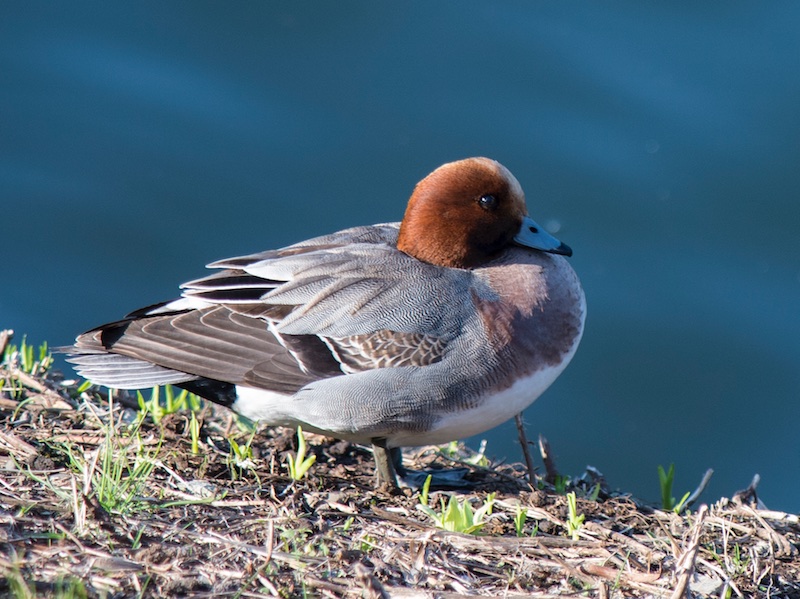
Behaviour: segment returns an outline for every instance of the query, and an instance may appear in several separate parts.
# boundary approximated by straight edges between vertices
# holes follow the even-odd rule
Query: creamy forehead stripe
[[[497,161],[487,158],[482,157],[473,159],[489,169],[500,179],[502,179],[508,182],[510,195],[515,196],[524,201],[524,193],[520,183],[516,178],[507,168]]]
[[[499,176],[503,177],[508,181],[511,194],[517,196],[521,199],[524,199],[524,193],[520,183],[512,173],[508,169],[498,162],[494,161],[494,165],[496,166]]]

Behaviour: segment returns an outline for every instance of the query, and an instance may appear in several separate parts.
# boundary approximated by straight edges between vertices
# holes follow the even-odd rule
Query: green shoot
[[[659,465],[658,468],[658,473],[661,493],[662,507],[665,510],[671,510],[674,506],[675,499],[672,496],[672,489],[674,478],[674,463],[669,466],[668,472],[664,470],[663,466]]]
[[[137,391],[137,399],[139,406],[139,418],[144,419],[149,412],[152,419],[155,424],[159,423],[163,417],[177,412],[184,409],[188,409],[194,412],[200,409],[201,405],[201,400],[197,395],[189,393],[188,390],[182,390],[176,394],[175,387],[169,385],[164,387],[164,399],[162,403],[161,398],[161,387],[158,386],[151,389],[149,399],[145,399],[141,391]]]
[[[690,492],[686,492],[679,502],[672,495],[674,476],[674,464],[670,464],[669,468],[666,472],[660,464],[658,470],[663,510],[672,511],[678,514],[684,509],[685,503],[690,496]]]
[[[436,527],[444,530],[469,534],[475,534],[482,529],[486,521],[486,517],[492,513],[496,493],[490,493],[482,506],[474,511],[469,500],[459,500],[455,495],[451,495],[449,500],[446,504],[442,497],[440,506],[442,511],[437,512],[427,505],[420,503],[416,507],[433,520]]]
[[[53,362],[52,354],[49,351],[47,342],[40,344],[36,350],[33,345],[28,343],[24,335],[22,341],[19,347],[13,344],[7,345],[3,353],[2,359],[2,363],[9,366],[17,368],[26,373],[32,375],[40,375],[45,373],[51,366]]]
[[[136,443],[130,442],[125,447],[116,436],[107,436],[99,449],[99,469],[94,473],[93,484],[98,503],[108,512],[123,513],[131,511],[137,498],[143,489],[155,465],[154,457],[158,451],[158,447],[149,453],[145,453],[137,432],[135,437]],[[139,446],[131,461],[131,449],[134,445]]]
[[[137,531],[132,541],[131,549],[138,550],[141,546],[141,540],[142,536],[145,531],[145,527],[141,526]]]
[[[33,345],[29,344],[24,336],[19,347],[13,344],[6,345],[3,351],[0,365],[12,370],[16,369],[29,375],[35,376],[45,374],[54,362],[46,342],[40,345],[37,353]],[[11,397],[19,399],[24,395],[25,384],[18,377],[12,375],[12,377],[0,379],[0,388],[10,392]]]
[[[690,496],[690,492],[687,491],[682,497],[681,500],[676,503],[673,509],[674,513],[679,514],[684,510],[686,506],[686,502]]]
[[[253,461],[253,454],[251,444],[256,432],[254,429],[248,440],[245,444],[241,445],[232,437],[228,439],[231,450],[228,460],[229,465],[233,479],[236,480],[243,470],[248,469],[252,469],[255,465]]]
[[[0,380],[0,385],[2,385],[2,390],[9,391],[11,396],[16,399],[23,398],[25,388],[22,382],[17,379],[18,378],[12,376],[8,379]]]
[[[298,451],[296,455],[289,454],[287,458],[287,462],[290,476],[293,480],[298,481],[304,477],[316,460],[316,455],[311,455],[306,458],[307,445],[303,434],[302,427],[298,425],[297,429],[298,447]]]
[[[429,474],[426,478],[421,491],[420,500],[420,504],[427,506],[429,505],[429,491],[432,478],[432,475]]]
[[[369,553],[375,549],[378,549],[379,545],[374,537],[368,534],[365,534],[361,537],[359,549],[364,553]]]
[[[585,520],[585,514],[577,514],[577,506],[576,495],[573,491],[567,494],[568,512],[567,531],[569,536],[576,542],[579,538],[579,531]]]
[[[165,387],[165,410],[166,414],[171,414],[181,410],[187,410],[196,411],[200,409],[201,405],[201,401],[199,397],[185,389],[180,390],[176,395],[175,387],[170,385]]]
[[[514,517],[514,521],[515,531],[518,538],[524,536],[524,526],[527,519],[527,509],[518,504],[516,508],[516,512]]]
[[[176,397],[173,385],[165,386],[165,414],[176,413],[185,402],[186,394],[187,396],[189,391],[183,390]]]
[[[236,464],[241,467],[244,466],[244,462],[247,462],[251,460],[253,456],[251,447],[249,442],[241,445],[234,439],[230,437],[229,441],[231,448],[231,455]]]
[[[480,444],[478,451],[471,456],[466,459],[466,462],[476,466],[485,468],[489,466],[489,460],[485,454],[487,446],[487,440],[483,439]]]
[[[738,543],[733,545],[733,552],[729,560],[729,564],[726,564],[728,572],[734,576],[740,576],[746,574],[747,571],[750,565],[750,559],[748,555],[743,555],[741,547]]]
[[[468,450],[469,454],[465,456],[457,441],[453,441],[443,446],[439,446],[439,451],[444,455],[458,461],[475,466],[485,468],[489,466],[489,461],[485,454],[487,442],[484,438],[481,443],[477,452],[472,452]]]
[[[193,455],[199,455],[199,444],[200,424],[196,416],[196,412],[193,410],[191,413],[191,417],[189,425],[190,434],[191,438],[191,449]]]
[[[152,388],[150,392],[150,400],[145,400],[142,392],[137,390],[137,399],[139,407],[139,420],[142,420],[149,414],[155,424],[158,424],[164,415],[164,411],[159,400],[161,387],[157,386]]]

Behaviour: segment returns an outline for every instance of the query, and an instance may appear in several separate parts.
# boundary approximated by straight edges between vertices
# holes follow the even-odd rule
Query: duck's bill
[[[516,244],[527,247],[550,253],[568,256],[572,256],[572,251],[570,247],[548,233],[539,225],[529,217],[525,216],[519,231],[513,240]]]

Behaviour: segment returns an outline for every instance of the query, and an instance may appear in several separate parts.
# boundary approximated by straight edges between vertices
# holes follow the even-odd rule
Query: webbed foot
[[[430,490],[439,490],[470,489],[476,485],[465,478],[470,471],[468,468],[438,469],[427,471],[413,470],[405,468],[402,463],[402,448],[387,448],[384,439],[373,439],[373,452],[376,462],[377,486],[386,485],[392,488],[407,487],[421,489],[429,476],[431,477]]]

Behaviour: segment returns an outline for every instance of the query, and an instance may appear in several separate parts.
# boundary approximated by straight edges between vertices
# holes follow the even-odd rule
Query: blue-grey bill
[[[529,217],[525,216],[519,231],[514,238],[514,242],[522,246],[531,248],[550,253],[568,256],[572,256],[572,249],[555,237],[551,235]]]

